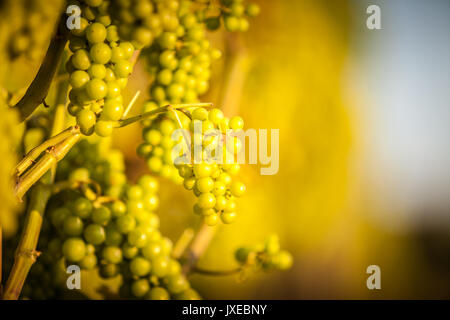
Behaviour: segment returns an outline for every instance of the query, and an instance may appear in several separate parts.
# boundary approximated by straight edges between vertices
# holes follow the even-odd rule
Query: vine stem
[[[15,194],[20,202],[27,191],[49,170],[59,161],[63,159],[73,146],[80,140],[81,136],[80,130],[78,126],[73,126],[55,135],[30,151],[16,167],[16,172],[19,176],[22,172],[26,172],[17,179],[15,187]],[[212,103],[200,103],[196,104],[180,104],[168,105],[137,116],[120,120],[116,128],[120,128],[134,123],[155,115],[173,110],[180,110],[193,107],[203,107],[208,108],[212,107]],[[44,151],[45,153],[35,164],[35,161]],[[30,169],[27,168],[34,164]]]
[[[194,237],[195,234],[193,229],[191,228],[186,228],[175,244],[172,251],[172,255],[175,259],[179,259],[182,255]]]
[[[29,166],[33,164],[38,157],[47,149],[63,141],[73,135],[80,132],[78,127],[70,127],[64,130],[48,139],[38,146],[37,146],[27,153],[27,154],[17,165],[14,171],[17,176],[19,176],[28,169]]]
[[[56,162],[54,162],[41,180],[33,189],[30,195],[30,202],[28,206],[27,216],[18,246],[15,253],[14,263],[5,286],[5,289],[2,297],[6,300],[17,300],[19,296],[27,276],[30,270],[40,253],[36,249],[45,211],[49,199],[52,193],[51,185],[54,181],[56,166]],[[65,118],[65,114],[64,105],[58,105],[55,111],[51,133],[59,132],[63,129]]]
[[[128,105],[126,109],[123,114],[122,118],[125,118],[128,114],[134,105],[136,101],[140,94],[140,91],[138,90]]]
[[[229,270],[210,270],[201,268],[196,266],[197,267],[192,268],[192,273],[196,273],[204,275],[213,276],[227,276],[236,274],[240,273],[243,269],[241,267]]]
[[[195,236],[188,249],[186,258],[187,260],[183,267],[183,273],[186,275],[190,273],[194,268],[200,258],[207,249],[217,230],[219,226],[209,226],[203,223]]]
[[[35,165],[26,172],[23,176],[19,178],[18,182],[16,183],[15,192],[16,196],[20,202],[24,194],[47,172],[55,166],[57,162],[61,160],[79,140],[81,137],[81,133],[75,133],[68,138],[57,144],[53,147],[48,148],[45,153]]]
[[[167,105],[145,113],[132,117],[120,120],[116,127],[119,128],[127,126],[136,122],[138,122],[161,113],[167,112],[171,110],[180,110],[195,107],[211,108],[214,105],[211,103],[194,103],[192,104],[179,104]]]
[[[58,22],[58,30],[56,34],[52,39],[49,46],[44,59],[36,76],[27,90],[25,94],[21,99],[14,107],[19,110],[21,122],[27,119],[41,103],[43,103],[47,95],[53,79],[58,67],[68,39],[66,35],[67,31],[64,27],[64,23]]]
[[[43,217],[47,202],[50,197],[51,192],[47,185],[42,183],[35,186],[32,192],[30,199],[29,209],[27,213],[27,217],[25,223],[25,227],[22,232],[21,239],[15,253],[15,260],[5,287],[3,299],[8,300],[17,300],[19,297],[24,283],[30,269],[36,260],[40,253],[36,249],[40,231],[42,225]],[[48,181],[52,179],[50,172],[41,180]]]

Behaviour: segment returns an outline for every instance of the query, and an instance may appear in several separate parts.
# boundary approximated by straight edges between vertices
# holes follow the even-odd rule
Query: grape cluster
[[[46,1],[32,0],[16,0],[11,3],[5,4],[5,6],[10,6],[14,18],[13,23],[8,26],[13,29],[9,36],[8,43],[9,55],[11,59],[15,59],[24,56],[33,61],[37,61],[42,57],[59,17],[59,13],[62,8],[64,1],[60,0],[50,0]]]
[[[204,24],[199,21],[196,15],[188,11],[180,10],[177,19],[179,32],[164,32],[157,39],[154,45],[150,47],[148,57],[149,72],[156,77],[150,88],[151,100],[144,105],[144,112],[148,112],[165,105],[183,103],[194,103],[199,101],[198,96],[204,94],[209,88],[209,81],[211,74],[211,61],[221,57],[221,52],[211,47],[210,43],[206,38]],[[172,112],[149,122],[145,123],[146,127],[143,133],[144,142],[139,148],[138,153],[146,159],[151,172],[170,178],[176,183],[181,182],[170,158],[171,151],[174,144],[171,138],[172,131],[179,126]],[[188,119],[181,117],[182,125],[188,125]],[[177,46],[178,41],[184,44],[181,46]]]
[[[189,125],[190,133],[190,141],[189,148],[190,154],[186,155],[184,151],[180,151],[181,156],[175,159],[179,175],[184,179],[183,184],[186,189],[193,190],[198,202],[194,205],[194,212],[202,216],[205,223],[211,226],[216,225],[220,219],[223,223],[228,224],[234,222],[237,216],[235,199],[243,195],[246,189],[245,184],[232,178],[240,171],[240,166],[235,160],[235,156],[241,147],[241,140],[237,137],[229,135],[230,132],[243,130],[244,122],[240,117],[236,116],[229,119],[224,116],[221,110],[214,108],[209,111],[203,108],[195,108],[191,114],[192,120]]]
[[[109,199],[105,202],[99,201],[100,197],[94,200],[71,190],[62,203],[59,195],[50,212],[50,219],[44,222],[43,236],[40,240],[40,246],[45,253],[37,264],[36,270],[30,275],[29,288],[23,292],[30,298],[48,298],[61,292],[61,278],[66,279],[60,271],[73,264],[77,265],[83,270],[97,269],[102,278],[111,278],[122,275],[122,285],[119,293],[122,298],[130,298],[160,300],[165,299],[200,299],[198,293],[190,287],[189,283],[181,272],[181,267],[178,261],[171,257],[172,243],[170,239],[163,237],[159,231],[159,217],[154,213],[159,204],[157,193],[159,186],[157,180],[151,176],[145,175],[140,177],[136,185],[127,186],[121,199]],[[45,278],[46,284],[38,292],[32,291],[38,287],[35,282],[41,282],[38,277]],[[48,279],[47,270],[55,275],[55,279]]]
[[[172,248],[171,240],[162,236],[158,230],[159,220],[156,215],[145,214],[146,203],[156,207],[157,203],[145,198],[145,189],[154,185],[154,178],[144,177],[134,186],[128,190],[128,213],[116,221],[117,227],[126,237],[121,247],[123,258],[121,269],[123,280],[119,293],[123,298],[141,298],[155,300],[166,300],[170,298],[181,299],[195,299],[200,298],[195,290],[191,289],[188,281],[181,272],[181,266],[176,259],[171,258]]]
[[[257,269],[260,268],[265,271],[280,270],[286,270],[291,268],[293,263],[292,255],[287,251],[280,248],[279,238],[275,235],[271,235],[266,239],[265,243],[252,246],[247,246],[238,248],[235,253],[235,257],[238,262],[244,266],[251,266]]]
[[[117,198],[122,196],[126,184],[125,165],[123,154],[118,150],[109,148],[108,142],[103,139],[96,139],[94,137],[82,140],[76,145],[72,149],[63,160],[59,162],[57,169],[57,181],[69,180],[76,181],[83,181],[87,182],[93,180],[97,182],[103,191],[104,195]]]
[[[249,26],[249,22],[247,17],[254,17],[258,15],[260,11],[259,5],[252,3],[247,4],[242,0],[221,0],[223,6],[222,13],[222,17],[224,25],[227,31],[234,32],[239,31],[244,32],[248,30]],[[217,26],[219,23],[215,21],[211,20],[211,26]]]
[[[133,68],[131,59],[136,48],[129,42],[120,41],[117,25],[113,24],[108,9],[110,2],[106,0],[84,0],[81,8],[80,29],[72,29],[69,41],[69,48],[73,53],[67,63],[66,68],[70,75],[69,82],[72,88],[69,94],[70,101],[68,112],[75,117],[82,133],[86,135],[96,134],[103,137],[111,135],[116,122],[122,118],[124,112],[122,92],[126,85]]]
[[[177,129],[175,120],[169,115],[161,115],[156,119],[147,127],[143,131],[143,136],[144,142],[138,148],[137,153],[142,157],[147,158],[147,164],[151,172],[170,179],[177,184],[182,185],[183,180],[179,175],[173,163],[172,154],[172,149],[176,142],[172,139],[172,135],[175,129]],[[147,102],[145,107],[147,111],[150,111],[149,107],[156,108],[153,102]]]
[[[159,34],[149,49],[148,58],[149,70],[156,80],[151,84],[150,92],[151,100],[144,105],[144,112],[152,111],[158,107],[173,104],[198,102],[200,96],[208,91],[211,72],[211,61],[220,58],[221,54],[219,50],[212,48],[206,37],[206,29],[215,30],[220,26],[220,17],[208,17],[209,7],[203,8],[193,7],[191,1],[181,1],[179,7],[177,16],[173,16],[173,29]],[[179,126],[172,112],[167,115],[161,116],[152,121],[147,121],[146,128],[143,133],[144,143],[139,146],[138,154],[146,159],[151,172],[171,179],[176,183],[180,183],[180,179],[176,172],[170,154],[175,142],[169,139],[173,129]],[[242,1],[225,1],[220,11],[226,26],[237,20],[240,27],[232,31],[244,30],[244,25],[248,26],[248,22],[244,16],[254,16],[258,14],[259,6],[252,4],[245,5]],[[189,120],[180,115],[182,127],[189,125]],[[213,219],[213,215],[210,219],[212,224]],[[167,1],[171,3],[177,1]]]
[[[176,32],[179,25],[177,15],[177,11],[179,8],[179,0],[165,0],[161,1],[153,0],[131,0],[129,1],[116,1],[112,3],[110,10],[112,17],[117,21],[119,36],[126,41],[131,41],[136,48],[139,49],[150,46],[154,40],[165,32]]]

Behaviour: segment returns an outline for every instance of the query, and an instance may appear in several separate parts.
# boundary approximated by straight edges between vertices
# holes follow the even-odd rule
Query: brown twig
[[[64,18],[58,25],[59,27],[56,35],[52,38],[45,57],[36,76],[23,97],[13,108],[17,108],[20,114],[20,119],[23,121],[28,118],[41,103],[44,103],[54,76],[58,68],[67,40],[67,35],[66,37],[67,30],[62,25],[64,25]]]

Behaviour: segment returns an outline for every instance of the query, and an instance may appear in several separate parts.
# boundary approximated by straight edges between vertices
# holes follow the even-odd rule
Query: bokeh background
[[[234,250],[241,245],[262,242],[270,233],[278,233],[283,247],[292,252],[295,264],[290,271],[255,275],[240,283],[235,276],[215,277],[195,275],[191,280],[205,299],[415,299],[450,298],[450,125],[450,1],[400,0],[393,1],[367,0],[257,0],[262,14],[253,20],[249,31],[238,38],[217,34],[211,35],[214,45],[224,50],[224,58],[214,68],[211,90],[203,99],[223,108],[228,116],[239,114],[245,119],[247,128],[264,129],[280,129],[280,168],[275,176],[260,176],[260,165],[245,165],[242,171],[248,192],[239,201],[239,218],[236,223],[219,229],[208,250],[199,262],[200,266],[213,269],[230,269],[235,267]],[[187,227],[197,228],[199,223],[191,212],[194,195],[161,178],[160,210],[161,230],[175,241]],[[129,178],[134,179],[148,170],[135,151],[142,139],[140,126],[130,126],[117,132],[113,143],[125,152]],[[127,90],[125,100],[130,99],[140,89],[142,93],[132,113],[137,114],[146,98],[149,82],[144,65],[138,63]],[[382,30],[370,30],[366,28],[367,7],[372,4],[380,5]],[[368,290],[366,268],[373,264],[381,267],[381,290]]]

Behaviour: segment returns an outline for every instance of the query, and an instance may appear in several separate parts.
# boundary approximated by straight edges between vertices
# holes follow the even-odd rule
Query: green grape
[[[174,275],[167,277],[167,287],[168,291],[172,294],[178,294],[189,288],[189,284],[183,275],[177,274],[179,275]]]
[[[94,133],[101,137],[107,137],[111,135],[117,123],[123,115],[123,106],[118,107],[117,103],[122,104],[122,91],[127,83],[127,77],[131,74],[133,67],[130,60],[136,48],[130,42],[120,40],[118,26],[107,10],[114,5],[109,1],[105,0],[100,3],[84,2],[81,21],[82,30],[73,31],[69,39],[69,47],[74,53],[70,58],[66,68],[70,74],[70,82],[73,88],[72,92],[69,96],[71,102],[69,111],[70,115],[76,115],[83,109],[94,113],[95,117],[90,118],[96,121],[89,121],[89,126],[80,122],[81,118],[77,116],[77,124],[80,125],[81,131],[84,135],[90,135]],[[140,32],[140,37],[144,36]]]
[[[218,223],[219,219],[219,218],[217,214],[210,214],[205,216],[204,217],[204,222],[209,226],[214,226]]]
[[[111,216],[111,212],[110,209],[104,206],[94,209],[93,213],[92,214],[92,218],[93,222],[102,225],[106,225],[106,223],[110,220]]]
[[[130,261],[130,270],[132,274],[137,276],[140,277],[148,275],[151,269],[151,262],[141,257],[137,257]]]
[[[91,24],[86,28],[86,38],[89,42],[94,44],[97,43],[102,43],[106,38],[107,33],[106,29],[104,25],[100,23],[95,22]]]
[[[52,211],[51,216],[51,221],[54,227],[58,228],[62,227],[64,221],[67,217],[71,215],[71,213],[69,209],[65,207],[61,207]]]
[[[136,224],[136,222],[135,218],[130,215],[125,215],[116,220],[116,224],[119,231],[123,233],[127,233],[134,229]]]
[[[83,222],[79,217],[75,216],[69,216],[64,220],[63,225],[63,229],[64,233],[68,236],[78,236],[82,234],[83,230]]]
[[[221,215],[221,219],[223,223],[228,224],[232,223],[236,220],[237,214],[234,212],[222,212]]]
[[[106,234],[104,229],[101,225],[95,224],[90,224],[85,228],[84,233],[84,237],[88,243],[95,245],[99,245],[103,243],[104,242],[106,238]]]
[[[79,238],[69,238],[63,243],[62,252],[63,254],[66,259],[70,261],[77,262],[81,261],[84,258],[86,249],[85,244],[83,240]]]
[[[101,265],[101,266],[99,270],[100,275],[104,278],[112,278],[118,275],[120,271],[118,266],[116,264],[112,263],[107,263],[109,264]]]
[[[108,225],[106,229],[106,235],[105,244],[109,246],[118,246],[122,243],[123,239],[123,235],[120,232],[114,225]]]
[[[128,259],[133,259],[138,254],[139,250],[138,248],[127,243],[124,243],[122,247],[122,251],[125,258]]]
[[[201,298],[197,291],[194,290],[190,288],[188,289],[183,291],[176,296],[178,300],[201,300]]]
[[[77,70],[71,74],[70,77],[69,82],[72,87],[76,89],[84,87],[86,84],[87,83],[89,82],[90,78],[89,74],[86,72],[81,70]]]
[[[97,79],[93,78],[95,79],[90,80],[86,85],[86,91],[90,98],[96,100],[103,99],[107,94],[107,88],[108,88],[106,84],[103,80]]]
[[[50,0],[43,4],[38,1],[2,1],[2,19],[5,24],[3,30],[9,29],[2,36],[2,46],[4,53],[6,59],[13,61],[20,58],[25,58],[33,62],[39,62],[43,57],[47,48],[60,15],[65,6],[65,2],[61,0]]]
[[[251,17],[253,17],[257,16],[260,12],[260,7],[256,4],[249,4],[246,8],[246,14]]]
[[[112,55],[111,49],[107,44],[103,43],[96,43],[96,44],[92,46],[89,53],[90,53],[90,57],[93,61],[94,63],[98,64],[103,65],[107,64],[110,60]]]
[[[245,247],[241,247],[236,250],[235,255],[236,260],[241,263],[245,263],[247,260],[249,253],[250,255],[251,250]]]
[[[88,69],[91,65],[89,54],[85,49],[82,49],[78,50],[73,54],[71,58],[71,62],[74,68],[81,70],[88,70]]]
[[[134,281],[131,288],[131,291],[134,296],[139,298],[143,297],[149,292],[150,288],[150,286],[147,279],[140,279],[135,281]]]
[[[276,268],[280,270],[286,270],[291,268],[293,263],[293,259],[291,254],[284,250],[275,254],[274,259],[273,257],[273,262]]]
[[[239,18],[235,16],[231,15],[229,15],[224,17],[224,24],[227,30],[231,32],[238,31],[240,28]]]
[[[153,242],[155,241],[148,243],[146,246],[141,249],[142,253],[142,254],[145,258],[150,260],[154,259],[160,255],[162,251],[162,249],[161,245],[157,242]]]
[[[149,300],[169,300],[170,298],[168,291],[161,287],[155,287],[151,289],[148,294],[147,297]]]
[[[72,171],[69,176],[69,180],[73,181],[77,181],[77,182],[81,181],[85,182],[89,181],[90,175],[90,173],[88,169],[83,167],[79,168],[78,168]]]
[[[151,273],[156,276],[161,278],[167,275],[169,266],[170,260],[168,257],[160,256],[162,257],[158,257],[153,260]]]
[[[102,254],[103,259],[104,259],[109,263],[117,264],[121,262],[122,260],[122,252],[120,248],[115,246],[108,246],[103,249]]]
[[[93,208],[92,202],[89,200],[83,197],[78,197],[74,202],[72,206],[72,209],[73,213],[83,219],[87,219],[91,215]]]
[[[250,247],[244,247],[238,248],[235,252],[235,257],[238,262],[245,265],[249,263],[261,268],[266,271],[277,270],[287,270],[293,266],[293,257],[287,250],[280,250],[280,246],[278,238],[276,235],[271,235],[266,239],[265,243]],[[249,258],[252,254],[252,259]]]
[[[265,252],[266,252],[271,255],[274,254],[278,253],[280,251],[280,247],[279,240],[277,236],[278,235],[271,235],[266,239],[265,248]]]
[[[205,24],[208,29],[213,31],[219,29],[221,24],[220,19],[219,17],[210,17],[206,19],[205,20]]]
[[[90,254],[88,255],[87,255],[82,259],[80,263],[80,267],[83,269],[90,270],[94,269],[97,264],[97,258],[94,254]]]
[[[129,244],[138,248],[141,248],[145,246],[148,240],[147,238],[147,234],[141,230],[140,229],[136,229],[128,233],[128,242]]]
[[[116,76],[119,78],[125,78],[129,76],[132,72],[133,66],[132,68],[132,64],[128,61],[126,60],[120,60],[116,63],[114,71]]]
[[[103,137],[107,137],[111,135],[114,128],[113,122],[111,121],[98,121],[95,125],[95,132],[98,136]]]
[[[127,209],[125,203],[119,200],[117,201],[116,201],[112,204],[111,209],[113,216],[113,217],[118,218],[124,215],[125,215]]]

